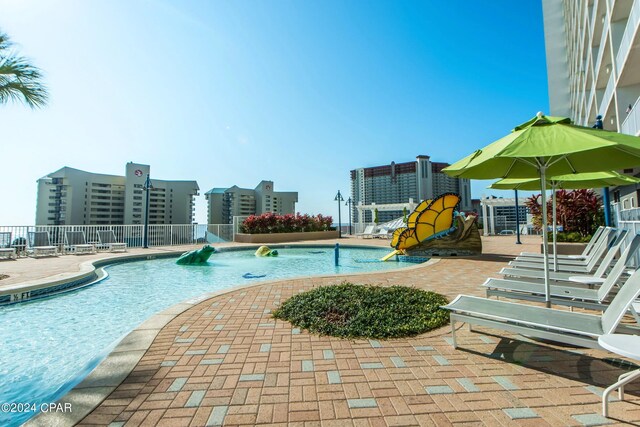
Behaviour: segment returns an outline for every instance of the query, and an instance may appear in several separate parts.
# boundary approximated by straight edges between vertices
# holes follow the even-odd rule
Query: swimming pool
[[[334,250],[330,247],[278,248],[280,255],[275,258],[254,257],[253,251],[224,251],[212,255],[207,266],[178,266],[172,258],[114,264],[105,268],[110,275],[97,285],[36,301],[0,307],[0,334],[4,341],[0,349],[0,403],[14,402],[42,404],[56,401],[90,372],[124,336],[152,315],[181,301],[209,292],[217,291],[234,286],[290,277],[380,271],[396,269],[407,264],[394,262],[376,262],[390,249],[341,248],[339,266],[334,266]],[[36,413],[8,413],[0,411],[0,425],[17,426]]]

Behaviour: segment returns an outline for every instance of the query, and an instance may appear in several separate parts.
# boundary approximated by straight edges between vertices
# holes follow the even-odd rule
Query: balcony
[[[631,9],[630,14],[625,29],[616,58],[616,65],[618,71],[622,70],[625,62],[628,56],[632,46],[634,37],[640,23],[640,0],[635,0]]]
[[[638,98],[633,106],[632,110],[627,116],[625,120],[621,126],[621,133],[632,135],[640,135],[640,98]]]

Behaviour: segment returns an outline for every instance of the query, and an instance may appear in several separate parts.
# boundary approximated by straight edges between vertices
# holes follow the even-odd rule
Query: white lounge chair
[[[370,226],[366,226],[364,231],[361,233],[357,234],[358,237],[365,238],[373,238],[374,234],[375,226],[373,225],[368,225]]]
[[[66,231],[65,234],[65,242],[68,247],[77,255],[84,254],[92,254],[96,252],[96,247],[92,244],[87,244],[86,237],[84,231]]]
[[[15,247],[11,247],[11,242],[12,232],[0,232],[0,258],[11,259],[17,259]]]
[[[35,257],[46,256],[59,256],[58,247],[51,245],[50,238],[48,231],[37,231],[33,232],[28,232],[29,248],[28,252],[31,256]]]
[[[583,279],[574,279],[577,277],[575,272],[549,271],[549,278],[554,281],[575,282],[590,284],[600,284],[604,282],[604,277],[608,270],[613,267],[614,258],[619,255],[621,249],[627,235],[627,230],[621,230],[612,247],[607,252],[603,260],[593,274],[588,276],[579,276]],[[536,269],[513,267],[505,267],[499,272],[506,277],[515,277],[522,281],[533,281],[535,282],[544,280],[544,269]]]
[[[608,228],[602,232],[601,237],[594,245],[592,249],[586,257],[582,258],[570,257],[565,255],[564,257],[559,255],[558,261],[559,265],[574,265],[583,266],[589,264],[594,258],[597,259],[606,251],[607,247],[611,246],[616,239],[616,229]],[[535,263],[542,264],[544,260],[542,255],[539,257],[519,256],[513,262]],[[554,256],[550,253],[550,257]]]
[[[626,282],[601,315],[595,315],[488,299],[474,296],[460,295],[449,304],[441,307],[450,311],[450,317],[453,339],[453,347],[457,348],[455,329],[458,321],[522,334],[531,337],[546,339],[567,344],[591,348],[601,348],[598,343],[598,336],[612,333],[617,330],[624,331],[619,327],[621,321],[633,302],[640,294],[640,270],[637,270]]]
[[[587,260],[581,261],[567,261],[559,262],[558,266],[553,266],[553,260],[550,259],[549,263],[551,268],[553,268],[557,271],[566,272],[573,272],[583,274],[588,274],[594,271],[596,267],[600,262],[602,258],[609,248],[609,244],[606,240],[602,240],[590,255]],[[529,261],[515,260],[509,262],[509,265],[517,268],[540,269],[544,269],[544,264],[541,260]]]
[[[127,248],[127,244],[123,242],[117,242],[115,234],[113,230],[100,230],[102,231],[97,231],[98,237],[101,247],[105,247],[111,252],[126,252]]]
[[[600,226],[596,231],[581,254],[579,255],[558,255],[558,259],[580,260],[584,260],[591,252],[595,248],[596,244],[600,242],[600,239],[605,237],[608,235],[603,233],[603,231],[608,230],[612,230],[612,227],[608,227]],[[517,258],[543,258],[543,254],[539,253],[525,252],[521,252]]]
[[[579,307],[598,310],[604,310],[607,306],[606,301],[610,300],[614,288],[622,276],[629,261],[638,251],[640,244],[640,235],[636,235],[618,259],[599,289],[589,289],[584,286],[579,286],[575,282],[573,286],[550,285],[550,299],[552,304],[558,304],[573,307]],[[493,296],[532,301],[545,301],[545,288],[543,283],[537,283],[499,279],[488,279],[483,285],[486,289],[487,296]]]
[[[386,227],[380,227],[380,229],[374,235],[374,237],[379,238],[391,238],[389,237],[393,234],[391,233],[390,235],[390,230]]]

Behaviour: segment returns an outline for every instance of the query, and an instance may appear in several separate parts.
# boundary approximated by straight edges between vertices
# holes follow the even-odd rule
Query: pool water
[[[0,347],[0,403],[30,403],[38,407],[43,403],[54,402],[78,383],[103,359],[124,336],[152,315],[182,301],[210,292],[239,285],[290,277],[394,270],[407,264],[396,262],[377,262],[390,249],[341,248],[339,266],[335,266],[333,248],[314,248],[278,249],[280,256],[264,258],[254,256],[252,251],[227,251],[213,254],[205,266],[180,266],[175,264],[175,258],[169,258],[116,264],[105,267],[110,276],[93,286],[46,299],[0,307],[0,335],[4,344]],[[0,426],[18,426],[36,413],[9,413],[0,411]]]

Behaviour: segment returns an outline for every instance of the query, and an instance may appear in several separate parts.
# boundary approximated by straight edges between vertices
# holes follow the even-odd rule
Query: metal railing
[[[632,107],[632,110],[628,114],[621,126],[621,133],[632,135],[637,135],[640,130],[640,97],[635,103]]]
[[[624,209],[620,203],[612,203],[613,216],[617,223],[622,222],[640,222],[640,207],[636,207],[628,209]]]
[[[621,230],[623,229],[628,231],[625,241],[625,245],[629,244],[636,234],[640,233],[640,208],[623,209],[620,203],[612,203],[613,216],[616,227]],[[636,255],[633,260],[633,266],[640,266],[640,255]]]
[[[142,247],[143,243],[144,225],[31,225],[29,226],[0,226],[0,232],[11,232],[11,246],[16,248],[18,255],[26,255],[30,250],[29,234],[38,231],[44,231],[48,232],[51,245],[56,246],[61,253],[71,253],[72,249],[65,241],[66,232],[77,231],[84,232],[87,243],[94,244],[98,250],[107,248],[101,246],[97,231],[104,231],[113,230],[117,242],[126,243],[129,248]],[[149,224],[148,243],[149,247],[213,243],[233,241],[234,237],[234,229],[232,224],[181,224],[159,225]]]
[[[244,220],[248,218],[248,216],[234,216],[233,219],[232,228],[234,235],[238,233],[240,233],[240,226],[243,222]]]

